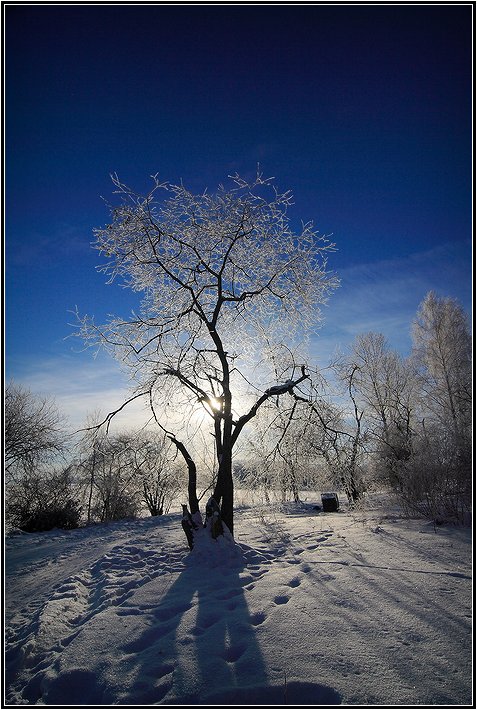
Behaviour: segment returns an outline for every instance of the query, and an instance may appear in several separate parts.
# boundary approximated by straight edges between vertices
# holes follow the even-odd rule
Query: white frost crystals
[[[127,350],[129,364],[137,367],[147,354],[165,368],[170,367],[169,354],[178,347],[185,353],[192,342],[202,341],[202,354],[205,359],[207,344],[219,332],[229,353],[237,354],[242,350],[245,336],[253,341],[262,339],[264,329],[269,339],[274,329],[283,330],[284,318],[289,339],[302,335],[320,323],[320,306],[337,284],[337,279],[326,271],[326,254],[335,247],[314,230],[311,223],[304,224],[297,235],[291,228],[288,212],[292,194],[278,192],[271,183],[260,175],[250,184],[235,175],[231,190],[220,187],[216,194],[192,194],[183,185],[175,186],[162,183],[155,176],[152,190],[144,197],[137,194],[114,175],[113,181],[121,198],[121,205],[111,209],[113,222],[105,228],[95,230],[95,248],[109,259],[98,269],[109,275],[110,282],[119,278],[124,285],[144,295],[139,314],[128,320],[114,318],[101,331],[102,343],[124,358]],[[99,330],[85,317],[81,334],[89,343],[98,342]],[[163,202],[157,198],[161,189],[167,192]]]

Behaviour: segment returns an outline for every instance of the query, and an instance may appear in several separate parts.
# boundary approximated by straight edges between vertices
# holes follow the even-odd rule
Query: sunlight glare
[[[212,411],[220,411],[221,409],[221,400],[215,397],[211,396],[208,398],[208,402],[207,402],[210,407]]]

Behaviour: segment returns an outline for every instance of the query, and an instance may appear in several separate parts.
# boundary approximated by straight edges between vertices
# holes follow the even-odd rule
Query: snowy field
[[[185,705],[472,705],[472,641],[471,530],[405,519],[377,507],[359,512],[318,513],[310,503],[240,509],[236,516],[236,548],[232,557],[224,537],[219,545],[207,540],[190,554],[177,516],[116,523],[66,532],[8,535],[6,542],[6,705]]]

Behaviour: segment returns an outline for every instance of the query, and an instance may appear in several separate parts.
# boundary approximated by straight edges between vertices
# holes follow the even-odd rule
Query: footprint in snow
[[[221,619],[221,615],[215,612],[211,612],[209,613],[201,614],[200,623],[197,625],[204,629],[208,629],[216,623]]]
[[[151,668],[150,670],[146,671],[146,675],[155,678],[161,678],[165,676],[169,675],[174,672],[175,668],[174,664],[170,663],[165,663],[156,668]]]
[[[208,629],[218,622],[221,618],[220,614],[214,613],[208,613],[210,614],[203,615],[191,631],[192,636],[196,637],[202,635],[207,632]]]
[[[262,625],[260,624],[264,623],[267,617],[266,613],[262,611],[255,613],[251,615],[250,620],[252,625],[255,626]]]
[[[234,663],[242,656],[246,649],[246,645],[242,644],[236,644],[238,645],[233,645],[229,647],[225,648],[221,656],[227,663]]]
[[[287,604],[290,599],[291,598],[287,595],[278,595],[274,597],[274,600],[275,604],[280,605]]]

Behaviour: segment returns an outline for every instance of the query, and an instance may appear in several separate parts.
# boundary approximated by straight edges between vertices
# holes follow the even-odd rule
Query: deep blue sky
[[[110,171],[138,189],[147,189],[151,173],[173,182],[181,179],[193,190],[213,189],[231,173],[253,174],[258,161],[266,175],[276,175],[278,186],[295,192],[294,218],[314,221],[321,233],[332,234],[338,248],[328,264],[342,278],[342,287],[330,302],[316,354],[321,358],[362,330],[384,331],[396,348],[409,349],[409,322],[428,289],[459,298],[470,312],[472,213],[472,5],[326,5],[170,6],[152,5],[60,6],[5,6],[6,152],[6,373],[38,390],[41,370],[60,373],[55,379],[71,383],[83,368],[93,367],[90,354],[73,354],[68,311],[76,306],[102,320],[106,312],[128,313],[134,302],[125,291],[104,284],[104,277],[94,271],[99,257],[90,247],[93,228],[108,223],[108,212],[99,196],[111,197]]]

